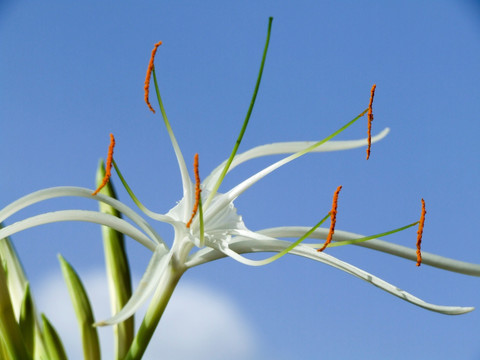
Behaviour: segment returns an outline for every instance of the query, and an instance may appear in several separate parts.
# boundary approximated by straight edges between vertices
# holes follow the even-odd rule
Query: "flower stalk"
[[[139,329],[125,358],[125,360],[136,360],[141,359],[153,335],[173,293],[180,279],[184,272],[182,269],[176,269],[172,263],[170,263],[164,272],[156,290],[153,296],[153,300],[150,304],[144,317]]]

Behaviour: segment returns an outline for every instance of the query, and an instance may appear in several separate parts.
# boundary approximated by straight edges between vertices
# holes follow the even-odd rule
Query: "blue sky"
[[[159,116],[151,115],[143,101],[143,81],[153,43],[164,41],[157,54],[156,68],[166,109],[186,160],[200,153],[201,174],[207,174],[230,153],[247,109],[256,78],[269,16],[274,16],[272,37],[260,93],[241,150],[276,141],[316,140],[327,136],[367,107],[371,84],[376,83],[374,134],[389,126],[392,133],[373,147],[370,161],[365,161],[365,149],[306,156],[272,174],[242,195],[235,203],[247,226],[253,230],[282,225],[313,225],[329,210],[334,189],[343,184],[336,228],[369,235],[418,220],[422,196],[426,200],[428,213],[424,236],[424,250],[479,264],[480,244],[476,230],[480,211],[478,130],[480,65],[480,7],[474,1],[205,1],[151,1],[66,4],[58,0],[39,3],[4,0],[0,5],[0,141],[2,145],[0,208],[30,192],[51,186],[70,185],[92,187],[98,158],[106,156],[110,131],[117,137],[115,158],[136,194],[148,207],[164,213],[182,196],[180,178],[168,138]],[[228,259],[190,270],[181,281],[179,292],[200,288],[221,298],[239,313],[255,338],[248,359],[325,358],[329,359],[480,358],[478,335],[480,312],[451,318],[419,309],[339,271],[320,264],[288,256],[268,266],[252,269]],[[40,292],[45,281],[60,272],[55,254],[62,253],[82,275],[103,268],[103,258],[99,228],[93,224],[64,224],[47,225],[12,237],[35,288]],[[333,255],[366,270],[426,300],[445,305],[480,306],[479,279],[456,275],[353,246],[327,250]],[[97,208],[93,202],[67,200],[51,201],[23,212],[10,221],[40,212],[65,208]],[[259,160],[232,172],[224,184],[224,191],[277,158]],[[150,258],[148,251],[129,241],[130,261],[138,278]],[[206,340],[203,346],[213,349],[235,333],[227,328]],[[341,139],[364,138],[366,122],[360,122],[340,135]],[[414,247],[415,229],[389,237],[394,242]],[[207,328],[215,322],[200,309],[194,315]],[[188,310],[177,312],[180,323],[189,328]],[[167,239],[172,230],[159,225],[158,229]],[[114,177],[121,200],[130,203]],[[159,328],[159,337],[169,333],[166,325]]]

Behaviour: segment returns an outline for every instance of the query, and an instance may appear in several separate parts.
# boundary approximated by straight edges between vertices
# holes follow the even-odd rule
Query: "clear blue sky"
[[[0,141],[3,155],[0,164],[0,208],[31,191],[53,186],[70,185],[92,187],[98,158],[106,156],[110,131],[117,135],[116,160],[139,198],[149,207],[164,213],[181,198],[181,184],[172,149],[159,116],[151,115],[143,101],[143,81],[153,43],[164,41],[157,54],[156,67],[167,112],[187,161],[198,151],[204,176],[229,155],[249,103],[259,65],[269,15],[274,17],[272,38],[260,93],[241,150],[269,142],[322,139],[367,107],[371,84],[376,83],[374,134],[390,126],[390,135],[372,148],[372,158],[366,162],[364,149],[335,153],[309,155],[277,171],[243,194],[236,204],[247,226],[253,230],[282,225],[312,225],[329,210],[334,189],[343,184],[336,228],[370,235],[418,220],[422,196],[426,200],[428,213],[424,236],[424,250],[479,264],[478,216],[480,212],[479,163],[480,6],[472,1],[190,1],[82,2],[74,4],[61,1],[33,2],[3,0],[0,4]],[[249,268],[229,259],[196,268],[186,274],[183,282],[213,289],[229,298],[254,330],[259,344],[250,358],[267,359],[480,359],[480,309],[468,315],[449,317],[419,309],[339,271],[317,263],[288,256],[264,268]],[[327,250],[333,255],[350,262],[426,300],[445,305],[480,306],[480,279],[453,274],[356,247],[344,247]],[[99,227],[88,224],[54,224],[16,234],[13,239],[35,288],[50,274],[60,272],[55,255],[60,252],[82,273],[104,266]],[[97,208],[95,203],[84,201],[52,201],[20,214],[12,221],[34,213],[63,208]],[[224,185],[225,190],[277,158],[256,161],[232,173]],[[142,274],[150,253],[129,240],[130,260],[137,276]],[[415,229],[389,237],[392,242],[415,246]],[[345,140],[365,137],[365,122],[360,122],[340,136]],[[158,230],[168,238],[171,229],[158,225]],[[221,336],[203,345],[214,348]],[[125,192],[120,190],[120,198],[130,203]]]

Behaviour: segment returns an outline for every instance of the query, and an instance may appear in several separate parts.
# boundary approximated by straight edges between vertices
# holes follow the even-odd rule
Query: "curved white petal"
[[[121,322],[132,316],[147,300],[157,287],[164,272],[172,257],[172,253],[165,254],[165,253],[161,247],[157,247],[137,288],[123,308],[119,312],[109,319],[95,323],[94,326],[100,326],[113,325]]]
[[[269,234],[262,234],[259,232],[255,232],[247,229],[243,230],[241,229],[237,229],[233,231],[230,234],[239,236],[243,238],[248,238],[248,239],[261,241],[268,240],[276,240],[276,237],[268,235]],[[300,235],[303,236],[304,234]]]
[[[428,252],[422,251],[422,264],[443,269],[449,271],[460,273],[473,276],[480,276],[480,265],[456,260],[434,254]],[[353,244],[354,245],[363,247],[387,253],[413,261],[417,261],[416,253],[416,249],[412,249],[404,246],[391,243],[378,239],[372,239],[364,242]],[[260,230],[258,233],[272,237],[279,238],[287,237],[288,238],[298,238],[307,232],[311,228],[305,227],[298,226],[294,227],[279,227]],[[353,240],[363,237],[363,235],[353,233],[340,230],[335,230],[332,241],[340,241]],[[308,238],[326,239],[329,229],[318,228]],[[308,244],[303,245],[308,246]]]
[[[55,187],[41,190],[31,193],[13,202],[0,210],[0,222],[2,222],[9,217],[19,211],[31,205],[46,200],[61,197],[82,197],[99,201],[101,201],[111,206],[129,218],[156,242],[161,243],[167,248],[166,244],[163,240],[143,218],[130,208],[121,202],[113,198],[100,194],[93,196],[91,195],[92,190],[86,188],[74,187]]]
[[[288,163],[296,159],[301,156],[314,151],[320,147],[329,142],[322,143],[323,139],[322,141],[317,142],[312,145],[282,159],[265,168],[242,182],[233,188],[223,195],[217,203],[214,209],[209,213],[205,214],[205,222],[207,223],[211,217],[216,216],[216,213],[229,203],[233,201],[240,195],[250,187],[261,179],[275,170]]]
[[[346,272],[363,280],[387,292],[413,304],[426,309],[437,312],[450,315],[457,315],[466,313],[475,309],[471,307],[445,306],[428,303],[397,287],[369,273],[325,253],[316,251],[316,250],[301,244],[290,251],[293,254],[321,262]],[[280,252],[291,244],[291,242],[280,240],[268,240],[264,241],[248,240],[236,240],[229,245],[238,254],[244,253],[261,252]],[[217,250],[209,249],[202,249],[189,260],[186,265],[189,267],[195,266],[224,257],[226,255]]]
[[[297,142],[281,142],[263,145],[255,147],[235,156],[229,168],[228,173],[237,166],[252,159],[265,156],[285,154],[292,154],[303,150],[315,144],[315,141],[301,141]],[[352,149],[368,145],[368,139],[364,139],[341,141],[331,140],[323,144],[311,151],[312,152],[325,152],[338,151]],[[224,161],[210,173],[203,183],[207,189],[210,189],[217,181],[227,161]],[[371,138],[372,143],[378,142],[386,136],[390,130],[389,128],[385,128],[378,134]]]
[[[164,246],[153,241],[147,236],[128,222],[122,219],[112,215],[95,211],[79,210],[63,210],[61,211],[51,212],[38,215],[16,222],[0,230],[0,239],[7,237],[24,230],[41,225],[58,222],[69,221],[78,221],[89,222],[107,226],[112,228],[132,238],[149,249],[153,251],[159,247],[162,248],[164,253],[167,251]]]
[[[172,144],[177,160],[181,175],[182,180],[183,192],[183,197],[189,198],[193,198],[192,189],[192,182],[188,173],[187,167],[182,153],[174,134],[170,124],[165,114],[161,114],[164,116],[164,121]],[[189,216],[186,213],[185,216]]]

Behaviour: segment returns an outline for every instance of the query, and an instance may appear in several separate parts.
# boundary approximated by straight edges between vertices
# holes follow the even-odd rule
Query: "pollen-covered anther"
[[[416,266],[420,266],[422,261],[421,248],[421,244],[423,232],[424,227],[426,210],[425,207],[425,202],[423,198],[421,200],[422,204],[422,208],[421,215],[419,222],[419,225],[417,233],[416,252],[417,257],[417,261]]]
[[[368,126],[367,130],[368,136],[368,144],[366,152],[367,152],[367,160],[368,160],[370,156],[371,144],[371,129],[373,118],[373,110],[372,105],[373,107],[373,102],[376,86],[376,84],[374,84],[371,89],[370,102],[369,100],[368,112],[367,117],[368,115]]]
[[[155,111],[151,105],[149,101],[149,91],[151,74],[154,67],[154,60],[157,49],[162,43],[160,40],[159,42],[155,44],[151,54],[151,56],[147,70],[144,88],[144,98],[147,105],[152,112],[155,113]]]
[[[338,197],[339,193],[343,186],[339,186],[336,190],[333,197],[332,208],[330,212],[330,228],[326,240],[324,244],[321,248],[316,251],[321,252],[331,243],[331,242],[334,232],[336,222],[336,218],[338,202]]]
[[[189,228],[197,212],[200,200],[201,191],[200,186],[201,182],[200,181],[199,170],[198,153],[196,153],[194,157],[194,164],[195,186],[195,202],[193,208],[192,214],[189,220],[186,225],[187,228]]]
[[[101,183],[98,187],[92,194],[92,195],[96,195],[108,182],[111,176],[111,171],[113,158],[113,154],[115,143],[115,139],[113,135],[114,134],[110,134],[110,143],[108,151],[107,159],[105,167],[105,175]]]

